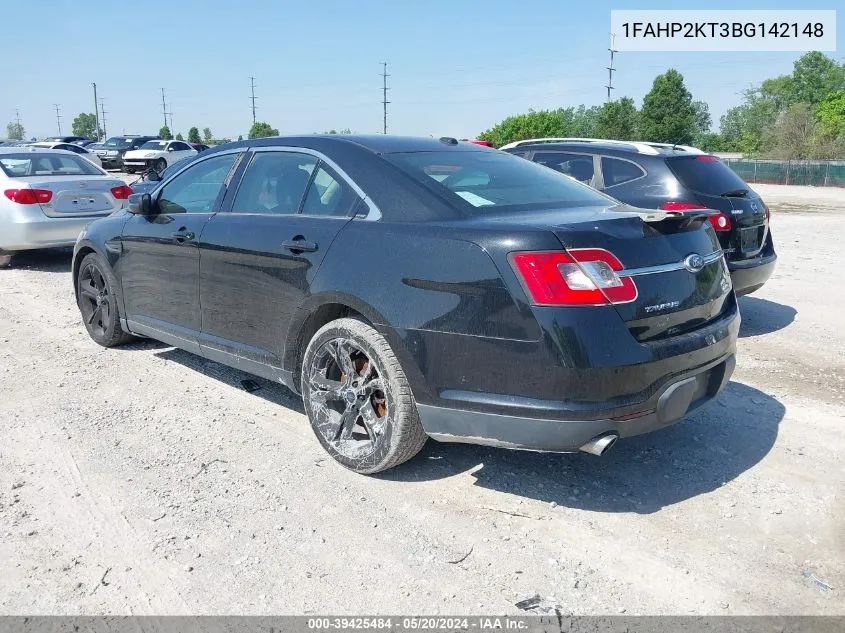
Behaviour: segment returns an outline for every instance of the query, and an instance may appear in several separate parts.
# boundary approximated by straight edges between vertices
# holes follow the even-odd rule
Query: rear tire
[[[131,341],[135,337],[123,331],[120,323],[120,317],[118,296],[115,291],[118,283],[110,267],[103,257],[97,253],[88,253],[81,262],[77,278],[77,301],[86,329],[93,340],[104,347],[114,347]]]
[[[397,358],[384,338],[372,326],[352,318],[343,318],[329,323],[317,331],[309,343],[304,356],[301,378],[304,406],[317,439],[329,455],[345,467],[361,474],[373,474],[396,466],[412,458],[421,450],[427,439],[419,419],[418,411],[407,379]]]
[[[4,268],[9,267],[11,260],[12,256],[11,254],[0,251],[0,268]]]

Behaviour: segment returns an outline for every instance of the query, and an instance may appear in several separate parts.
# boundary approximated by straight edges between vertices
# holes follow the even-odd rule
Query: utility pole
[[[251,84],[251,92],[252,112],[253,126],[256,122],[256,112],[255,99],[256,101],[255,92],[254,77],[250,76]]]
[[[96,83],[92,83],[94,95],[95,107],[96,131],[97,141],[101,140],[99,135],[100,129],[100,120],[98,110],[98,105],[97,88]]]
[[[169,128],[171,131],[171,135],[174,136],[175,129],[174,127],[173,120],[172,103],[168,104],[170,119],[170,123]]]
[[[62,135],[61,128],[61,121],[60,108],[59,104],[54,104],[54,105],[56,112],[58,135],[60,136]]]
[[[100,103],[101,115],[100,120],[102,124],[103,140],[107,139],[106,115],[106,111],[104,109],[104,99],[100,97]]]
[[[615,33],[611,33],[611,44],[609,49],[610,57],[609,66],[605,68],[607,68],[609,72],[609,78],[607,86],[606,84],[607,92],[607,101],[611,101],[611,91],[614,89],[612,84],[614,68],[614,55],[616,51],[614,47],[615,45]]]
[[[164,119],[164,126],[167,127],[167,111],[165,99],[165,89],[163,88],[161,89],[162,97],[162,111]]]
[[[21,131],[21,125],[20,118],[19,109],[16,109],[15,111],[16,123],[18,127],[17,126],[17,131]],[[23,141],[23,138],[19,139]]]
[[[387,132],[387,107],[388,103],[390,103],[387,99],[387,93],[388,89],[387,84],[387,77],[391,75],[387,75],[387,62],[383,62],[383,71],[382,75],[383,79],[383,89],[382,87],[383,95],[383,132],[386,136]]]

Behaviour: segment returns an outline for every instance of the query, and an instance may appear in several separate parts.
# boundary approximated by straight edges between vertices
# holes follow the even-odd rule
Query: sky
[[[174,133],[210,127],[215,137],[245,136],[251,125],[250,76],[254,77],[258,121],[267,121],[284,135],[348,128],[357,133],[382,132],[382,62],[388,62],[388,133],[472,138],[509,115],[539,109],[602,104],[606,99],[610,9],[722,9],[836,9],[840,2],[726,1],[661,2],[530,0],[428,0],[424,2],[369,0],[294,2],[287,0],[173,0],[163,3],[104,0],[4,0],[3,5],[3,87],[0,91],[0,130],[19,113],[28,137],[57,134],[55,103],[59,105],[62,132],[69,135],[74,115],[94,111],[93,81],[105,103],[108,134],[156,134],[163,123],[161,88],[172,115]],[[708,102],[715,125],[728,108],[740,103],[742,91],[776,75],[789,73],[800,52],[702,53],[620,52],[615,55],[614,98],[630,96],[640,105],[655,76],[673,66],[681,72],[694,99]],[[844,28],[838,28],[836,60],[845,61]]]

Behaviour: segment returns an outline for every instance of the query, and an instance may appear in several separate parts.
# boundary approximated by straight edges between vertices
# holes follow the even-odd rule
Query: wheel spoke
[[[93,310],[87,321],[87,324],[90,325],[94,322],[98,315],[102,316],[102,303]]]
[[[360,410],[362,422],[365,429],[371,442],[375,443],[379,434],[380,434],[382,424],[381,420],[377,415],[370,402],[367,402]]]
[[[327,346],[327,350],[341,371],[347,378],[347,380],[351,380],[352,375],[356,373],[351,358],[351,353],[345,341],[341,340],[331,341]]]
[[[95,287],[93,285],[83,285],[80,290],[80,293],[85,297],[92,300],[96,300],[96,299],[99,294]]]
[[[344,385],[339,381],[335,381],[328,378],[324,375],[325,369],[313,368],[309,377],[309,385],[315,390],[326,393],[338,399],[340,398],[340,391]]]
[[[357,408],[351,407],[344,411],[340,418],[338,426],[335,435],[335,441],[342,439],[350,439],[359,414]]]
[[[363,385],[362,389],[365,393],[370,394],[374,391],[378,390],[385,391],[385,387],[384,382],[382,378],[378,377],[371,380]]]
[[[91,278],[93,283],[95,287],[98,291],[102,291],[105,287],[105,283],[103,278],[98,268],[91,266]]]
[[[101,321],[103,328],[107,328],[110,323],[110,304],[108,300],[106,300],[101,303],[100,307],[101,313]]]

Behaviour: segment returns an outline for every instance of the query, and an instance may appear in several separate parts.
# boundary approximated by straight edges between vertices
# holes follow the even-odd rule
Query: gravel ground
[[[356,476],[329,461],[312,435],[299,399],[281,387],[259,379],[260,390],[249,394],[239,385],[246,375],[149,340],[114,350],[102,350],[86,336],[73,301],[67,250],[19,256],[14,268],[0,272],[0,561],[0,611],[4,614],[59,614],[518,613],[515,603],[539,593],[543,608],[558,604],[563,613],[586,614],[845,614],[845,474],[842,433],[845,414],[845,302],[842,191],[823,191],[818,199],[791,188],[760,187],[773,209],[773,227],[780,258],[776,275],[761,291],[740,301],[743,318],[737,370],[730,385],[714,405],[661,432],[619,442],[607,456],[534,454],[431,442],[413,462],[377,477]]]

